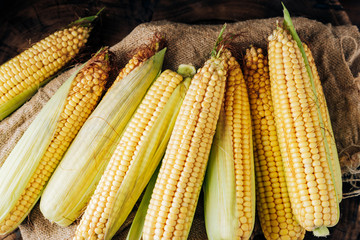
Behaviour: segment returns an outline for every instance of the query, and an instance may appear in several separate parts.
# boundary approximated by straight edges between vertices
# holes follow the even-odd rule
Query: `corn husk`
[[[219,118],[210,154],[204,182],[204,207],[206,231],[209,239],[236,239],[236,229],[238,226],[238,218],[236,215],[236,201],[235,184],[234,159],[232,147],[231,134],[230,130],[226,127],[224,110],[222,111]]]
[[[43,194],[40,204],[40,209],[44,216],[51,221],[63,226],[69,225],[81,214],[94,191],[98,182],[99,181],[127,123],[140,103],[147,90],[155,79],[161,69],[166,49],[163,49],[139,67],[135,69],[121,81],[115,84],[111,89],[104,97],[84,125],[68,150],[61,163],[50,180]]]
[[[0,222],[6,217],[13,208],[23,192],[34,173],[38,165],[50,143],[68,95],[71,85],[77,74],[85,64],[77,70],[57,91],[39,113],[20,139],[0,169]],[[33,206],[28,209],[29,213]],[[25,219],[27,214],[23,215]]]

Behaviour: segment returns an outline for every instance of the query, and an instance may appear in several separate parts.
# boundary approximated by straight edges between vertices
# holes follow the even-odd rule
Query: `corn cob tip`
[[[191,78],[195,75],[196,71],[195,67],[193,65],[189,64],[180,64],[178,68],[177,73],[181,75],[185,78],[189,77]]]
[[[142,62],[151,57],[157,52],[161,50],[166,47],[166,39],[164,35],[158,32],[156,32],[150,40],[149,38],[149,43],[140,45],[139,47],[130,52],[130,56],[131,54],[138,62]]]
[[[157,31],[154,35],[154,36],[152,40],[152,44],[154,47],[155,51],[159,51],[160,50],[166,46],[166,39],[165,35],[158,32]]]
[[[329,235],[330,233],[328,228],[324,226],[322,226],[313,230],[313,235],[316,237],[325,237]]]
[[[105,46],[101,48],[94,54],[93,58],[98,58],[96,57],[103,56],[104,56],[104,58],[106,61],[109,57],[109,47],[107,46]],[[103,57],[99,57],[101,58]]]
[[[93,66],[93,64],[98,64],[102,65],[104,62],[108,63],[109,61],[109,46],[108,48],[107,46],[102,48],[97,52],[96,52],[94,56],[88,61],[86,66],[84,67],[87,68]],[[110,67],[110,64],[106,64],[108,65],[105,65],[105,70],[108,71]],[[104,80],[106,80],[105,78]]]

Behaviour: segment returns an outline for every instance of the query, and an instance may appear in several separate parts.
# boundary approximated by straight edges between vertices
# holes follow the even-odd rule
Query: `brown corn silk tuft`
[[[134,69],[139,66],[146,60],[153,56],[156,52],[164,48],[166,44],[165,37],[164,37],[159,33],[155,33],[149,44],[143,44],[129,54],[133,55],[133,56],[125,66],[126,67],[122,68],[114,82],[114,84],[118,82],[131,72]]]

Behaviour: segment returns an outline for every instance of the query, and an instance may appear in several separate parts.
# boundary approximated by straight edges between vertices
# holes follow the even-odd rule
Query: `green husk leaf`
[[[312,89],[317,112],[319,119],[321,132],[324,142],[326,157],[331,174],[333,183],[335,187],[336,197],[338,203],[341,201],[340,194],[338,194],[342,192],[342,181],[336,181],[334,177],[341,178],[341,172],[338,158],[337,151],[333,152],[336,159],[332,159],[330,149],[330,147],[336,150],[335,142],[329,143],[327,139],[326,134],[330,132],[332,135],[332,129],[326,129],[323,117],[321,113],[320,104],[313,75],[305,50],[292,22],[290,15],[284,4],[282,3],[283,7],[284,19],[284,26],[290,33],[294,40],[297,44],[299,48],[303,58],[308,75],[310,79],[311,87]],[[318,236],[327,236],[325,235],[318,235],[327,232],[323,229],[327,227],[321,227],[320,230],[314,230]],[[336,169],[333,169],[333,162],[331,161],[335,161],[335,165]],[[338,210],[338,218],[341,210]],[[333,135],[331,137],[333,140]]]
[[[170,97],[164,108],[159,115],[147,137],[144,141],[144,145],[148,148],[142,148],[134,160],[127,172],[120,188],[116,194],[114,205],[112,208],[108,223],[106,225],[108,228],[105,235],[105,240],[111,239],[126,219],[144,189],[148,183],[164,154],[179,112],[183,100],[192,79],[188,78],[178,85]]]
[[[93,16],[84,17],[74,21],[68,25],[68,27],[77,26],[79,26],[90,27],[92,23],[95,19],[97,19],[100,14],[105,8],[106,7],[103,7]]]
[[[40,203],[40,210],[47,219],[62,226],[66,226],[72,223],[83,211],[104,171],[109,160],[116,147],[122,133],[131,117],[140,103],[143,97],[161,69],[166,49],[164,48],[133,71],[123,79],[112,86],[89,117],[70,146],[58,167],[54,173],[43,193]]]
[[[141,201],[128,233],[126,240],[141,240],[145,219],[147,212],[148,207],[150,202],[152,193],[155,186],[156,181],[159,171],[160,167],[160,163],[157,169],[156,169],[149,182],[147,186],[144,194]]]
[[[50,100],[45,105],[25,132],[9,155],[0,169],[0,222],[5,218],[13,208],[33,175],[38,165],[50,143],[60,116],[68,95],[71,84],[77,74],[85,65],[84,63],[56,92]],[[35,202],[27,212],[28,214],[36,202]],[[25,219],[27,214],[23,215]]]
[[[209,159],[203,187],[204,191],[204,202],[205,224],[208,238],[211,240],[222,239],[236,239],[236,235],[238,224],[238,220],[235,214],[236,210],[235,174],[234,169],[234,159],[232,147],[231,133],[230,129],[226,127],[226,122],[224,108],[222,108],[218,122],[217,127],[212,146]]]

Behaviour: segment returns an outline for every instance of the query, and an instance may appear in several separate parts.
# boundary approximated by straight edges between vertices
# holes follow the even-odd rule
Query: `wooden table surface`
[[[113,0],[94,0],[90,1],[72,0],[0,0],[0,64],[21,52],[38,40],[67,24],[78,17],[92,15],[102,8],[106,8],[94,30],[88,45],[89,48],[97,49],[101,46],[108,45],[110,46],[118,42],[140,23],[165,19],[177,22],[193,24],[203,23],[208,24],[239,21],[250,19],[258,19],[282,16],[282,8],[279,0],[270,1],[264,0],[227,0],[223,1],[187,0],[174,1],[166,0],[119,1]],[[344,0],[340,2],[336,0],[283,0],[283,2],[291,12],[291,16],[302,16],[335,25],[355,24],[360,27],[360,18],[358,14],[360,10],[360,1],[352,0]],[[343,200],[341,204],[341,215],[340,222],[334,227],[330,229],[331,235],[326,239],[360,240],[360,196]],[[21,239],[19,231],[4,238],[7,240],[14,239]],[[265,239],[261,233],[255,233],[253,239]],[[305,239],[318,239],[308,233]],[[77,61],[89,57],[84,54],[78,57]]]

